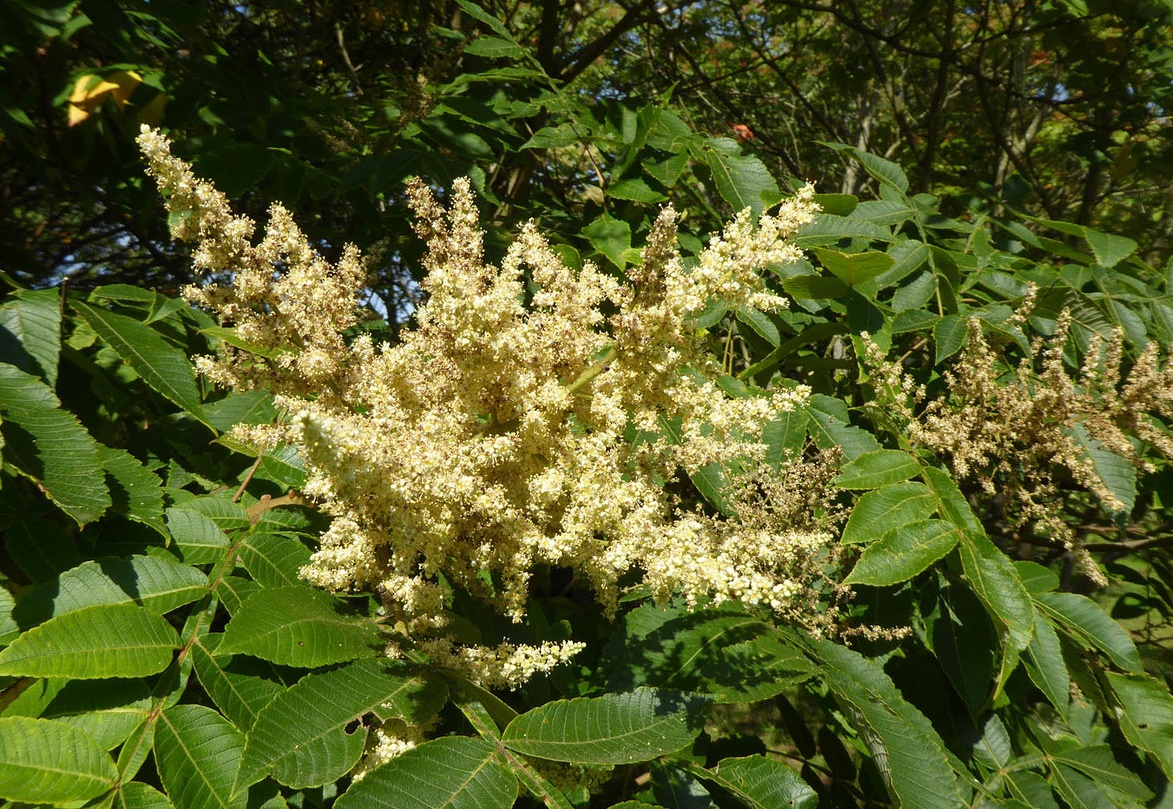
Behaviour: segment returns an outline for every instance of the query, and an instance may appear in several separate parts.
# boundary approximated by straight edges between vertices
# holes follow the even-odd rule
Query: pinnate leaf
[[[710,703],[702,698],[680,692],[650,688],[640,688],[628,693],[612,693],[596,698],[580,698],[547,703],[514,719],[505,730],[503,740],[507,747],[523,754],[551,760],[595,764],[620,764],[644,761],[676,751],[692,743],[703,725],[703,709]]]
[[[496,747],[485,740],[464,737],[446,737],[427,742],[407,751],[368,773],[339,798],[335,805],[339,809],[488,809],[508,809],[513,806],[519,791],[519,782],[506,766],[495,760]]]
[[[299,788],[322,785],[334,781],[354,767],[362,753],[366,735],[361,729],[348,732],[347,727],[356,720],[389,704],[411,724],[426,721],[442,706],[447,696],[445,685],[401,662],[382,659],[366,659],[328,672],[307,675],[291,688],[278,694],[262,711],[248,734],[237,786],[241,790],[275,768],[278,782]]]
[[[178,647],[178,638],[174,629],[159,615],[136,605],[122,603],[93,606],[71,612],[28,630],[0,653],[0,675],[39,677],[65,677],[79,679],[144,676],[162,671],[172,660],[173,651]]]
[[[103,794],[113,788],[118,775],[112,760],[85,732],[59,721],[26,717],[0,717],[0,798],[43,805],[81,802]]]
[[[233,795],[233,786],[244,745],[244,738],[231,724],[212,709],[195,704],[180,704],[165,710],[160,716],[154,742],[154,753],[160,780],[176,809],[243,809],[247,802],[247,793]]]
[[[248,597],[226,626],[223,640],[216,654],[247,654],[280,664],[303,668],[312,668],[376,655],[377,629],[370,621],[339,614],[336,608],[341,602],[329,594],[302,586],[264,588]]]

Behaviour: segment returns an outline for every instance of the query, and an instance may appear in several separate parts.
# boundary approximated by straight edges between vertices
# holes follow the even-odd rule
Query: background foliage
[[[883,407],[859,336],[865,331],[934,395],[971,337],[966,322],[976,316],[1010,368],[1072,312],[1063,358],[1074,374],[1097,335],[1123,334],[1126,370],[1152,340],[1166,358],[1173,339],[1173,267],[1168,256],[1169,5],[992,4],[676,5],[342,4],[6,3],[0,86],[5,300],[0,306],[0,523],[0,800],[63,806],[513,806],[1149,806],[1168,805],[1173,762],[1173,702],[1168,686],[1173,471],[1139,439],[1134,445],[1152,472],[1088,443],[1099,477],[1126,508],[1113,512],[1069,478],[1055,506],[1110,582],[1099,588],[1047,534],[1008,524],[1000,503],[915,446]],[[801,178],[820,178],[825,213],[800,235],[811,261],[781,269],[772,282],[794,300],[781,316],[712,308],[704,324],[738,394],[791,378],[814,388],[811,404],[767,433],[774,459],[809,446],[842,448],[842,505],[853,508],[842,541],[858,545],[856,621],[913,630],[905,641],[818,641],[733,606],[690,613],[633,600],[613,624],[550,575],[519,631],[470,609],[465,616],[482,639],[587,641],[575,665],[513,692],[490,693],[420,660],[389,662],[377,656],[384,625],[374,598],[328,596],[298,581],[323,519],[295,496],[304,474],[292,451],[250,458],[223,435],[234,424],[278,417],[267,396],[206,390],[187,358],[215,347],[214,322],[174,298],[189,272],[132,147],[141,121],[166,125],[198,167],[248,211],[281,199],[328,254],[349,240],[378,252],[371,299],[389,336],[412,314],[418,251],[399,198],[403,178],[420,173],[439,186],[471,175],[498,248],[516,223],[535,215],[571,265],[589,257],[621,274],[664,201],[683,211],[682,250],[693,254],[730,211],[769,206]],[[436,738],[351,784],[371,717],[436,722]],[[1032,282],[1039,301],[1025,324],[1012,316]]]

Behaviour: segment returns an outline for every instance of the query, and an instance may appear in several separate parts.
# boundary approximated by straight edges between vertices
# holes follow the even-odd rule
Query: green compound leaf
[[[243,809],[247,802],[247,793],[233,796],[233,786],[244,745],[244,738],[231,724],[212,709],[200,705],[180,704],[166,710],[160,715],[155,735],[154,754],[160,780],[176,809]]]
[[[144,466],[128,451],[98,445],[98,459],[105,471],[112,500],[112,510],[132,520],[149,526],[161,534],[168,536],[163,520],[164,508],[163,483],[159,476]]]
[[[844,584],[861,584],[881,586],[895,584],[912,578],[949,553],[958,544],[960,533],[952,523],[935,519],[926,519],[895,528],[866,548]]]
[[[1155,759],[1167,778],[1173,778],[1173,697],[1160,681],[1143,674],[1123,675],[1108,671],[1105,676],[1119,705],[1115,713],[1121,730],[1130,743],[1150,753]]]
[[[833,482],[836,487],[850,490],[875,489],[899,483],[920,474],[921,466],[912,456],[905,452],[898,450],[879,449],[858,456],[845,465]]]
[[[629,693],[614,693],[595,698],[581,698],[551,702],[515,718],[504,731],[503,741],[508,748],[522,754],[551,760],[593,764],[620,764],[640,762],[674,752],[692,743],[702,728],[704,710],[710,703],[704,698],[680,692],[650,688],[639,688]]]
[[[249,732],[238,778],[237,789],[244,789],[272,770],[280,783],[297,788],[318,786],[335,781],[353,768],[362,754],[366,737],[363,726],[347,731],[351,724],[370,712],[388,713],[382,706],[389,705],[411,724],[427,721],[442,707],[447,698],[447,688],[434,677],[427,677],[404,662],[370,658],[324,673],[307,675],[289,690],[279,693],[262,711]]]
[[[463,737],[446,737],[427,742],[407,751],[368,773],[337,800],[335,809],[509,809],[517,799],[520,784],[509,769],[495,759],[496,747],[485,740]]]
[[[1105,653],[1115,665],[1129,673],[1142,673],[1142,667],[1137,649],[1124,629],[1089,598],[1078,594],[1054,592],[1041,594],[1035,597],[1035,603],[1050,617],[1064,627],[1071,636],[1085,645],[1090,645]]]
[[[61,339],[61,292],[57,289],[18,291],[0,307],[0,363],[10,364],[29,374],[40,377],[51,386],[56,386]]]
[[[818,804],[818,795],[791,769],[783,764],[760,755],[741,758],[723,759],[714,770],[691,769],[694,773],[715,783],[731,793],[752,809],[814,809]]]
[[[41,484],[50,499],[80,525],[96,520],[112,503],[98,458],[98,445],[82,426],[74,415],[62,409],[54,392],[38,379],[10,365],[0,364],[0,414],[4,422],[0,426],[4,461]]]
[[[113,788],[118,776],[113,760],[83,731],[58,721],[25,717],[0,717],[0,798],[43,805],[81,802],[99,796]]]
[[[19,625],[26,628],[80,609],[102,604],[135,603],[161,615],[189,603],[207,594],[209,584],[206,575],[196,568],[162,557],[132,556],[128,559],[108,558],[85,562],[42,583],[22,598],[12,615]]]
[[[936,511],[936,502],[931,492],[924,484],[917,482],[903,482],[866,493],[855,504],[843,532],[842,544],[863,544],[877,540],[897,527],[928,519]]]
[[[135,319],[100,308],[73,301],[73,307],[91,328],[156,391],[201,421],[206,422],[199,394],[194,367],[184,351],[168,343],[159,332]]]
[[[174,650],[179,646],[177,633],[160,615],[133,604],[104,604],[73,611],[31,629],[22,635],[0,653],[0,675],[39,677],[64,677],[78,679],[143,676],[160,672],[171,663]]]
[[[378,631],[372,621],[340,615],[335,608],[341,603],[332,595],[302,586],[264,588],[248,597],[226,626],[223,640],[217,651],[218,655],[247,654],[280,664],[303,668],[312,668],[377,655]]]
[[[820,666],[830,688],[852,726],[859,732],[895,802],[904,809],[937,809],[964,805],[958,784],[939,736],[926,717],[905,700],[888,676],[879,665],[856,652],[824,640],[811,640],[812,655]]]

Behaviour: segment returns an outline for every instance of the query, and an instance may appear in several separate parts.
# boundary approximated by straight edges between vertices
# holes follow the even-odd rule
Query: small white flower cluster
[[[637,569],[657,598],[681,592],[691,603],[736,598],[799,619],[820,611],[809,591],[821,581],[832,550],[812,516],[830,479],[822,460],[791,475],[789,489],[757,479],[723,516],[714,516],[671,493],[665,482],[714,464],[764,468],[760,431],[767,421],[802,404],[810,393],[802,385],[742,398],[729,397],[717,383],[721,373],[691,321],[714,299],[773,312],[787,303],[764,285],[760,270],[800,256],[788,238],[818,210],[808,185],[770,217],[741,212],[688,269],[677,250],[674,211],[662,211],[625,285],[587,261],[577,270],[567,267],[530,222],[496,267],[485,261],[475,201],[467,180],[456,181],[447,208],[418,180],[407,189],[417,232],[427,243],[422,286],[427,298],[397,344],[376,344],[366,335],[347,343],[342,333],[358,321],[362,273],[358,252],[348,248],[338,266],[324,262],[278,206],[259,245],[251,244],[252,222],[232,217],[225,199],[172,154],[164,136],[146,130],[139,141],[172,211],[181,213],[175,236],[199,241],[198,265],[232,276],[232,283],[190,290],[188,298],[216,312],[244,343],[200,362],[201,371],[224,386],[271,389],[290,417],[284,424],[238,430],[237,437],[267,448],[286,441],[300,448],[311,472],[304,493],[335,519],[303,576],[327,590],[373,589],[413,640],[441,638],[452,584],[521,620],[533,570],[539,566],[571,567],[611,614],[616,610],[620,578]],[[570,655],[572,646],[466,648],[449,655],[491,682],[512,685]]]
[[[570,641],[556,643],[547,641],[537,645],[503,643],[494,647],[474,646],[456,646],[447,638],[423,642],[420,647],[432,658],[433,663],[462,674],[483,688],[498,687],[517,688],[539,673],[547,673],[557,666],[568,661],[585,648],[585,643]]]

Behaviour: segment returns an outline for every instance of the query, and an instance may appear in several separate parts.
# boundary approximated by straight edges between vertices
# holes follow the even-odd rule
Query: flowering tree
[[[878,200],[823,194],[796,182],[785,196],[761,162],[727,141],[699,137],[666,109],[632,115],[638,135],[600,193],[606,210],[581,221],[555,210],[502,241],[491,188],[410,181],[394,201],[410,212],[420,247],[395,242],[421,279],[406,323],[387,323],[365,305],[369,265],[356,248],[336,246],[333,262],[274,204],[262,234],[149,127],[138,138],[178,239],[190,241],[200,282],[178,298],[114,283],[90,291],[14,289],[0,305],[0,799],[51,806],[490,807],[1139,806],[1166,799],[1173,763],[1168,665],[1171,434],[1170,277],[1140,260],[1136,241],[1057,221],[946,217],[891,161],[839,146],[882,190]],[[708,199],[741,212],[702,241],[686,226]],[[574,154],[550,169],[575,176]]]

